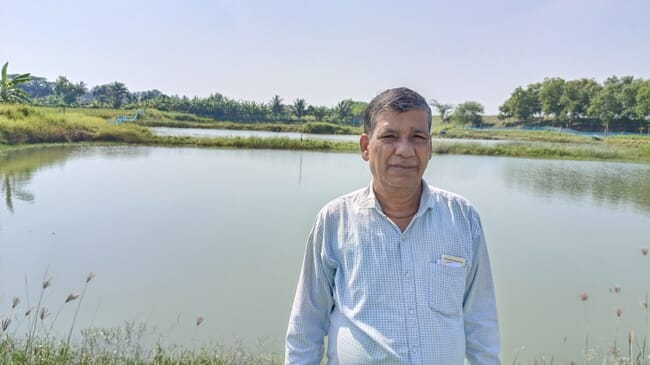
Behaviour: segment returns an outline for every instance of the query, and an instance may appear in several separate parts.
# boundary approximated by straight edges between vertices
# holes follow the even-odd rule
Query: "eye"
[[[391,134],[383,134],[385,135],[381,135],[379,138],[383,140],[387,140],[394,139],[395,137],[395,135]]]

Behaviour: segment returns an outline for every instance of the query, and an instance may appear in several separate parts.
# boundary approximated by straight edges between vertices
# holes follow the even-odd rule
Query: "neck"
[[[416,189],[393,191],[386,191],[380,188],[373,182],[373,188],[375,195],[381,206],[384,213],[389,217],[399,219],[410,218],[416,213],[419,208],[422,186],[421,182]]]

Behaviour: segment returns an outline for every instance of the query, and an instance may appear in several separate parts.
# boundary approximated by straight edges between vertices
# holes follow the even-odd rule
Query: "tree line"
[[[20,94],[22,98],[13,102],[25,102],[29,100],[31,104],[44,106],[135,109],[154,108],[159,110],[189,113],[218,120],[241,122],[299,122],[309,120],[322,121],[340,124],[360,125],[361,121],[360,116],[368,103],[344,99],[333,107],[310,105],[302,98],[296,98],[292,103],[286,103],[279,95],[275,95],[266,103],[260,102],[235,100],[218,93],[211,94],[207,98],[167,95],[156,89],[131,92],[125,84],[117,81],[89,88],[84,81],[73,82],[64,76],[60,76],[53,82],[45,78],[24,74],[18,79],[7,76],[8,80],[18,81],[11,89]],[[0,102],[4,100],[0,96]]]
[[[631,76],[618,77],[613,75],[600,84],[593,79],[565,80],[558,78],[546,78],[541,82],[533,83],[525,87],[518,86],[500,107],[497,117],[506,126],[553,126],[592,131],[603,130],[606,134],[611,130],[642,133],[650,129],[650,80],[636,79]],[[443,123],[454,121],[458,123],[480,126],[483,121],[483,106],[479,103],[471,101],[455,106],[443,103],[434,99],[429,102],[438,112]]]
[[[618,77],[613,75],[600,84],[592,79],[564,80],[560,78],[547,78],[540,82],[531,84],[526,87],[517,87],[510,96],[499,108],[498,119],[526,125],[540,124],[552,125],[585,130],[604,130],[606,134],[611,130],[643,133],[650,125],[650,79],[636,79],[631,76]]]
[[[6,62],[2,69],[2,81],[0,85],[0,102],[30,102],[35,105],[72,107],[77,106],[96,108],[122,108],[129,109],[146,108],[189,113],[214,119],[248,123],[255,122],[297,122],[309,120],[323,121],[340,124],[360,125],[361,115],[368,103],[347,99],[343,100],[333,107],[310,105],[301,97],[287,104],[279,95],[275,95],[267,102],[234,100],[216,92],[205,98],[173,95],[167,95],[156,89],[144,91],[131,92],[125,84],[117,81],[89,88],[83,81],[73,82],[61,75],[53,82],[41,77],[32,76],[28,74],[8,75]],[[532,83],[525,87],[518,86],[499,108],[498,118],[505,126],[532,126],[547,125],[592,131],[596,130],[636,132],[650,131],[650,79],[636,79],[631,76],[611,76],[601,84],[592,79],[566,80],[557,77],[545,78],[542,82]],[[429,102],[438,113],[443,124],[453,122],[466,125],[480,126],[485,122],[483,117],[484,107],[479,102],[468,101],[456,106],[433,99]]]

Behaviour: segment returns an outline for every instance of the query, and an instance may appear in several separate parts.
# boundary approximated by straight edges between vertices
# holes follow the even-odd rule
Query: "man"
[[[488,256],[479,216],[469,202],[462,197],[428,185],[422,178],[432,153],[430,130],[431,110],[423,97],[407,88],[385,90],[371,101],[364,114],[364,133],[360,138],[361,157],[368,162],[373,178],[369,186],[329,202],[317,216],[309,238],[289,323],[286,344],[286,364],[320,364],[323,356],[325,335],[328,343],[327,356],[328,364],[402,364],[445,365],[462,364],[466,358],[470,364],[499,364],[499,337],[494,292]]]

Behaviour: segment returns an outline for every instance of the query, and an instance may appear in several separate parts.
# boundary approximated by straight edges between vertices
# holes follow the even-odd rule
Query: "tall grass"
[[[103,118],[83,114],[78,111],[68,110],[64,112],[54,108],[35,108],[27,106],[11,105],[0,105],[0,144],[12,145],[42,143],[67,143],[85,141],[112,141],[130,143],[138,143],[145,142],[151,138],[151,132],[146,128],[130,124],[117,126],[108,122]]]
[[[502,143],[493,145],[467,142],[463,143],[452,143],[434,144],[433,154],[455,154],[476,155],[554,159],[591,160],[640,162],[650,163],[650,148],[631,148],[623,146],[606,146],[591,144],[577,144],[533,142],[529,143],[523,142]]]
[[[282,363],[281,355],[264,351],[266,344],[260,343],[258,351],[251,351],[239,343],[227,347],[217,343],[206,345],[196,350],[192,350],[177,346],[169,346],[158,343],[147,345],[145,339],[154,333],[148,330],[147,325],[142,323],[126,322],[121,326],[110,328],[88,328],[80,330],[81,338],[77,341],[70,341],[83,298],[94,274],[90,273],[86,278],[82,295],[72,293],[66,297],[56,316],[50,317],[49,313],[46,293],[53,283],[46,270],[43,280],[39,287],[38,301],[35,307],[29,307],[29,292],[22,301],[18,296],[12,299],[10,313],[0,312],[0,365],[14,365],[107,364],[212,364],[216,365],[263,364],[273,365]],[[59,313],[74,301],[78,302],[67,339],[63,340],[51,331]],[[201,325],[204,319],[200,316],[195,323],[197,327]],[[21,326],[25,322],[28,327],[21,332]]]
[[[321,151],[344,152],[350,152],[358,150],[358,144],[349,142],[336,142],[321,140],[312,140],[308,139],[302,140],[283,137],[276,138],[242,137],[223,137],[205,138],[174,136],[154,136],[150,142],[157,145],[180,146],[213,147],[226,148],[270,149],[293,150]]]

